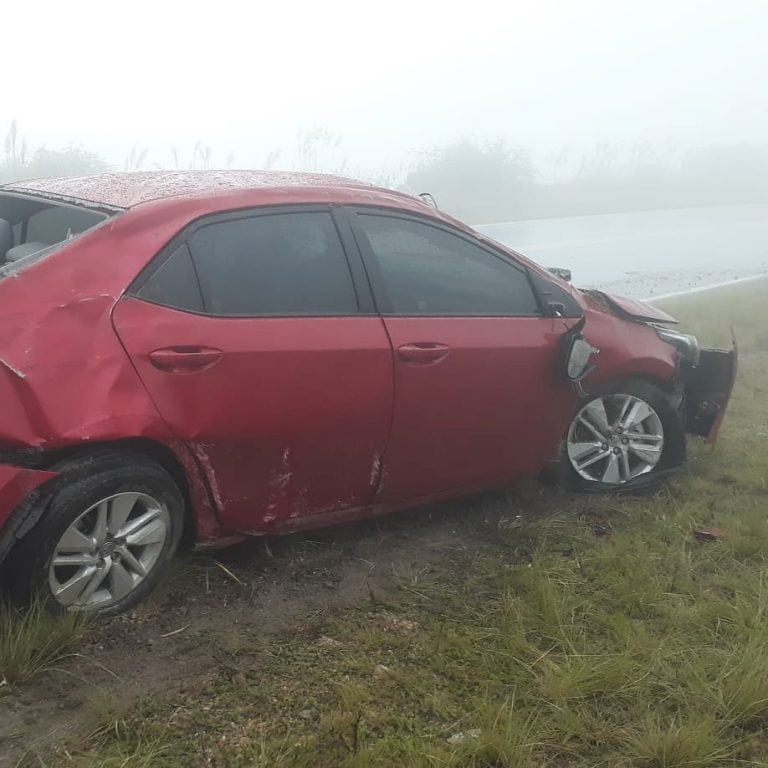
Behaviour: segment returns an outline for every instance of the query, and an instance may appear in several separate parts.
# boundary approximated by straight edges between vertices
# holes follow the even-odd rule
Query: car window
[[[138,292],[139,297],[152,302],[175,308],[202,313],[204,309],[200,288],[188,248],[185,243],[173,252],[151,276]]]
[[[517,316],[539,314],[536,299],[525,272],[520,268],[485,249],[441,228],[410,219],[371,214],[359,214],[358,219],[366,236],[388,295],[390,313],[409,315]]]
[[[42,210],[30,216],[27,225],[26,241],[53,244],[66,240],[75,235],[83,232],[104,220],[104,214],[62,206],[54,206]]]
[[[532,271],[530,274],[536,288],[545,304],[554,303],[562,304],[563,314],[564,317],[582,317],[583,311],[573,295],[553,282]]]
[[[287,315],[344,315],[357,313],[358,305],[348,264],[332,216],[326,212],[292,212],[252,216],[208,225],[194,232],[188,242],[203,294],[208,313],[230,316]]]

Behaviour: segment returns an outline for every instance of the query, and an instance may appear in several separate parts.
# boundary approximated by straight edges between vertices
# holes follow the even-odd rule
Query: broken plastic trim
[[[682,360],[690,365],[695,366],[699,364],[701,351],[698,340],[695,336],[688,334],[684,334],[673,329],[666,328],[655,324],[649,324],[653,327],[660,339],[675,347],[680,355]]]
[[[681,372],[685,391],[686,413],[686,432],[706,438],[709,443],[715,441],[730,399],[736,376],[738,351],[736,342],[730,351],[710,349],[701,350],[699,365],[694,366],[682,365]]]

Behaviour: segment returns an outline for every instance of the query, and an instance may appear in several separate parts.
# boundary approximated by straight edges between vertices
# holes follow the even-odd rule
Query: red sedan
[[[686,430],[714,439],[731,391],[736,355],[698,348],[696,339],[667,328],[675,319],[647,304],[575,289],[555,275],[411,196],[329,176],[251,172],[156,172],[35,181],[0,187],[0,555],[5,582],[20,599],[39,592],[55,608],[115,614],[142,599],[155,586],[182,541],[203,546],[327,525],[508,484],[558,462],[572,482],[600,489],[639,483],[684,461]]]

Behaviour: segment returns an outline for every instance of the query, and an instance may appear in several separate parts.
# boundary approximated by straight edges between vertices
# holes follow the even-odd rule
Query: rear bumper
[[[702,349],[700,363],[695,367],[686,367],[683,371],[683,381],[685,388],[686,416],[686,432],[704,437],[709,443],[715,443],[731,397],[735,382],[738,364],[738,349],[735,341],[730,351]]]
[[[29,515],[29,510],[22,503],[31,493],[50,480],[56,477],[57,473],[4,464],[0,464],[0,564],[2,562],[18,536],[24,532]]]

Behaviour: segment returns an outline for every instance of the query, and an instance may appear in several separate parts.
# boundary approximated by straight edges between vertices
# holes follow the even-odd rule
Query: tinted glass
[[[27,227],[26,242],[40,242],[50,244],[61,242],[94,226],[106,218],[104,214],[62,206],[46,208],[30,216]]]
[[[575,298],[568,292],[556,284],[545,279],[532,271],[531,276],[544,304],[552,302],[562,304],[565,310],[564,317],[581,317],[584,313]]]
[[[197,312],[203,312],[203,304],[198,282],[188,249],[186,245],[182,245],[154,272],[138,293],[140,297],[152,302],[171,307]]]
[[[463,238],[436,227],[413,220],[367,214],[361,214],[358,218],[365,232],[383,280],[394,314],[417,315],[440,315],[513,316],[538,314],[538,305],[526,275],[520,268]]]
[[[357,313],[357,303],[349,268],[331,214],[323,212],[300,212],[254,216],[208,225],[196,231],[188,241],[203,293],[207,311],[219,315],[344,315]]]

